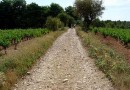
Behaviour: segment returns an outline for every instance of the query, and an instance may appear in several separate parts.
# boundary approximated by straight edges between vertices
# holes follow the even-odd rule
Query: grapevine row
[[[17,49],[17,44],[22,41],[25,40],[26,40],[37,37],[41,36],[45,34],[49,33],[49,30],[45,29],[30,29],[24,30],[26,29],[22,30],[24,29],[17,29],[15,30],[0,30],[0,46],[4,48],[2,49],[5,49],[5,53],[6,55],[6,50],[9,46],[14,45],[15,45],[15,49]]]
[[[93,30],[95,33],[100,32],[102,34],[103,34],[104,37],[109,36],[110,36],[116,39],[121,41],[124,45],[128,45],[129,42],[130,44],[130,30],[128,29],[119,29],[105,28],[94,28]]]

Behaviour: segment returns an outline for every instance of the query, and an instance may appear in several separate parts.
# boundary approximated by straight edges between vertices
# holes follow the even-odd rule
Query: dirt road
[[[98,69],[94,64],[94,60],[90,59],[88,56],[87,52],[85,52],[77,35],[75,29],[69,29],[69,30],[57,39],[54,43],[51,49],[49,49],[45,56],[33,67],[29,74],[23,80],[19,81],[15,88],[12,89],[15,90],[114,90],[110,81],[106,78],[102,72],[98,70]]]

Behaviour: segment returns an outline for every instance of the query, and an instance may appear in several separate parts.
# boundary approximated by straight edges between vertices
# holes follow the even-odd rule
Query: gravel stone
[[[37,64],[29,71],[28,75],[17,83],[17,86],[12,88],[12,90],[115,90],[112,85],[112,84],[105,76],[101,71],[99,71],[97,67],[96,67],[93,59],[89,58],[88,54],[83,47],[76,33],[75,29],[68,29],[68,31],[62,35],[55,41],[53,45],[48,51],[45,56],[41,57],[41,60],[37,62]]]

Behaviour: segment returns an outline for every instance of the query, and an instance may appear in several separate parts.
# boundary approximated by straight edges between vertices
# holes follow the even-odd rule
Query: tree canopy
[[[65,25],[66,27],[70,21],[73,22],[75,21],[73,21],[75,18],[74,7],[68,6],[70,7],[67,7],[65,11],[59,4],[53,3],[49,6],[40,6],[37,4],[36,3],[26,4],[26,1],[24,0],[3,0],[1,1],[0,2],[0,29],[5,29],[22,28],[42,28],[46,27],[46,22],[48,17],[50,16],[54,18],[59,18]]]
[[[102,15],[103,12],[101,12],[105,9],[104,8],[102,5],[102,0],[76,0],[75,2],[75,6],[77,11],[79,15],[83,20],[85,29],[87,30],[92,22],[93,21],[98,17],[101,15]]]
[[[52,17],[56,17],[58,14],[63,12],[64,11],[62,7],[59,5],[55,3],[52,3],[50,6],[50,14]]]

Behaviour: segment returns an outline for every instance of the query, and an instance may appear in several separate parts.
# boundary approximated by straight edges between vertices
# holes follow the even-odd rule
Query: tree
[[[47,18],[49,15],[49,6],[42,6],[41,9],[42,9],[41,22],[42,26],[45,27],[45,25]]]
[[[85,30],[88,30],[89,27],[93,20],[94,20],[101,15],[102,15],[102,10],[104,10],[104,7],[102,5],[102,0],[98,1],[100,0],[76,0],[75,3],[76,9],[78,13],[83,20]]]
[[[63,13],[58,14],[58,18],[64,23],[64,26],[67,26],[68,24],[69,15],[63,12]]]
[[[72,24],[73,25],[75,23],[75,19],[73,17],[69,15],[64,12],[62,14],[61,12],[58,16],[59,19],[60,17],[60,19],[64,24],[64,26],[69,26],[70,28]]]
[[[48,17],[46,23],[46,27],[51,30],[55,31],[59,29],[60,28],[62,23],[61,22],[59,18],[56,18]]]
[[[27,14],[26,12],[27,23],[28,27],[38,28],[39,27],[43,26],[43,22],[41,25],[41,19],[42,21],[41,17],[42,19],[42,10],[40,6],[37,5],[39,4],[34,3],[30,3],[32,4],[27,5]]]
[[[6,29],[23,28],[41,28],[46,27],[46,21],[48,16],[52,16],[53,18],[58,16],[63,23],[62,22],[62,26],[64,22],[65,26],[69,23],[73,24],[74,20],[74,18],[72,17],[77,16],[74,13],[74,7],[70,7],[72,6],[66,8],[66,13],[64,10],[60,5],[53,3],[49,6],[40,6],[37,4],[36,3],[26,4],[26,1],[24,0],[4,0],[0,1],[0,29]],[[55,19],[54,21],[56,21]]]
[[[65,8],[65,12],[76,20],[78,19],[77,12],[76,14],[75,7],[69,6]]]
[[[13,23],[12,20],[13,22],[12,15],[12,9],[11,2],[7,0],[4,0],[0,2],[0,28],[2,29],[6,29],[4,28],[10,27],[10,29],[13,25],[11,24]]]
[[[13,14],[12,12],[13,15],[12,15],[14,22],[14,26],[15,28],[19,28],[25,25],[22,24],[24,24],[24,20],[23,20],[26,9],[26,1],[24,0],[12,0],[12,5],[13,11],[12,9]]]
[[[62,7],[58,4],[52,3],[50,6],[50,16],[55,17],[60,13],[64,11]]]
[[[65,12],[71,16],[74,17],[75,10],[74,7],[70,6],[69,6],[65,8]]]
[[[75,19],[73,17],[69,16],[68,19],[68,25],[70,28],[74,25],[75,21]]]

